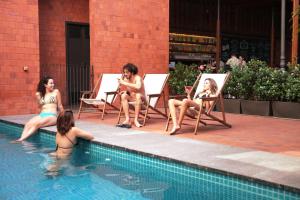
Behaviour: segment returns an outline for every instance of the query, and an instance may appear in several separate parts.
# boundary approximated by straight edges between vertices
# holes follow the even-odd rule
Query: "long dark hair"
[[[71,128],[75,126],[73,113],[72,110],[66,109],[58,115],[57,122],[57,130],[61,135],[65,135]]]
[[[37,86],[37,92],[40,92],[42,98],[43,96],[44,98],[46,91],[45,85],[47,85],[49,80],[53,78],[49,76],[46,76],[42,78],[39,82]]]

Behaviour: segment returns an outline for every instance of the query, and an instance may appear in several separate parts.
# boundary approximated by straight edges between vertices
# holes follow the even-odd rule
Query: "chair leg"
[[[145,114],[143,122],[143,126],[145,126],[145,124],[147,117],[149,109],[149,103],[146,108]]]
[[[119,111],[117,124],[119,124],[121,116],[122,110],[123,110],[123,106],[121,104]]]
[[[78,119],[80,119],[80,115],[82,108],[82,106],[83,102],[81,100],[79,109],[78,114]]]
[[[168,115],[167,110],[165,99],[165,96],[163,91],[163,101],[165,113],[165,115]]]
[[[104,119],[104,115],[106,106],[106,104],[105,102],[103,106],[101,119],[102,121]]]
[[[225,121],[218,118],[214,116],[209,114],[210,115],[206,115],[209,117],[216,121],[217,121],[226,126],[230,128],[233,127]]]
[[[166,126],[165,129],[165,131],[168,131],[170,121],[171,117],[171,114],[169,113]]]
[[[197,131],[199,126],[199,124],[201,120],[200,121],[201,117],[202,110],[202,106],[201,104],[199,111],[199,113],[197,118],[195,127],[194,132],[195,135],[197,135]]]
[[[220,106],[222,114],[223,121],[226,123],[225,113],[224,108],[224,104],[223,99],[220,99]]]

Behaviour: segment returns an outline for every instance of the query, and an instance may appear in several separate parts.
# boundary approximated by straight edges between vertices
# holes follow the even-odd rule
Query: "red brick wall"
[[[41,70],[42,74],[46,74],[51,76],[55,79],[56,87],[61,91],[64,102],[66,101],[66,66],[66,37],[65,33],[66,27],[65,22],[75,22],[88,23],[89,19],[89,0],[39,0],[39,8],[40,40],[40,56]]]
[[[33,113],[37,111],[37,107],[34,100],[36,85],[39,80],[39,44],[38,21],[38,0],[28,0],[24,1],[10,0],[0,1],[0,84],[0,97],[1,101],[0,108],[0,115],[19,114]],[[28,66],[29,70],[26,72],[22,71],[24,66]]]
[[[168,72],[169,47],[168,44],[169,22],[169,0],[156,1],[148,0],[125,0],[116,0],[112,2],[111,0],[90,0],[90,34],[91,56],[91,62],[94,66],[96,76],[103,72],[120,72],[121,67],[129,61],[139,66],[141,75],[144,73],[151,73]]]

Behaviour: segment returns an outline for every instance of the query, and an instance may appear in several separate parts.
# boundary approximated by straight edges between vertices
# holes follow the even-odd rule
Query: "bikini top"
[[[64,135],[70,142],[72,145],[71,147],[62,147],[57,144],[56,145],[56,151],[58,148],[67,149],[72,149],[73,147],[74,146],[78,144],[78,143],[73,144],[75,143],[66,135]]]
[[[41,105],[50,104],[56,104],[57,102],[56,96],[54,95],[52,95],[50,96],[46,99],[44,98],[46,97],[42,97],[39,102]]]
[[[202,94],[202,95],[199,93],[198,95],[196,95],[196,98],[202,99],[201,98],[209,97],[211,95],[206,93],[205,94]],[[201,96],[200,95],[201,95]]]

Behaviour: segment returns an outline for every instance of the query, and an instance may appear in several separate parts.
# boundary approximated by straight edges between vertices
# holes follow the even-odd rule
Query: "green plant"
[[[256,74],[256,80],[254,86],[253,84],[253,89],[254,99],[256,100],[260,100],[264,101],[269,100],[281,100],[284,95],[284,81],[286,78],[285,73],[287,72],[283,72],[279,70],[275,70],[271,68],[267,67],[268,68],[260,68]]]
[[[262,68],[267,68],[268,66],[268,64],[264,61],[259,60],[255,59],[251,59],[251,60],[247,62],[247,66],[254,71],[256,72],[260,71],[258,70]]]
[[[224,89],[224,93],[231,97],[237,98],[248,99],[251,97],[252,93],[252,86],[254,83],[255,74],[253,70],[247,66],[243,68],[242,69],[237,67],[232,69],[230,78]]]
[[[196,79],[199,74],[199,72],[195,65],[188,66],[181,63],[177,63],[173,71],[170,71],[170,77],[169,81],[170,89],[170,94],[175,95],[185,94],[184,91],[184,86],[192,86],[196,80]]]
[[[296,69],[292,71],[287,78],[285,84],[285,100],[295,102],[300,102],[300,70],[298,69]]]

